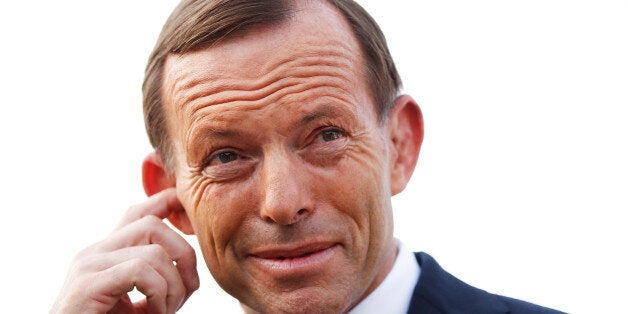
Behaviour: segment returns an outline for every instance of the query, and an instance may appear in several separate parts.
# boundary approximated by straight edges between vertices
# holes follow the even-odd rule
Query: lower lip
[[[255,263],[265,271],[278,276],[298,276],[307,275],[314,272],[320,272],[330,261],[339,248],[337,244],[305,256],[292,258],[280,259],[268,259],[255,256],[251,256],[253,262]]]

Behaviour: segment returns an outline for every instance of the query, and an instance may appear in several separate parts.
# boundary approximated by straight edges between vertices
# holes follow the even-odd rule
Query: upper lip
[[[329,248],[335,245],[335,243],[329,242],[314,242],[316,243],[299,244],[301,245],[274,246],[255,250],[251,255],[259,258],[268,259],[279,259],[294,258],[306,256]]]

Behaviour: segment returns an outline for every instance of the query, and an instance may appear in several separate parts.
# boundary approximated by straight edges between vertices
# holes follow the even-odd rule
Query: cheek
[[[356,144],[349,145],[344,157],[336,165],[333,170],[315,179],[319,182],[323,182],[324,190],[317,193],[322,199],[330,200],[333,204],[329,204],[349,217],[356,223],[362,234],[368,234],[379,231],[372,228],[381,228],[376,225],[389,225],[390,202],[388,177],[386,173],[387,165],[386,153],[378,139],[371,136],[363,139]]]
[[[201,178],[194,184],[189,185],[182,194],[186,200],[184,205],[190,205],[186,209],[193,225],[207,263],[211,267],[225,259],[234,258],[234,241],[244,224],[250,204],[246,186],[239,185],[237,189],[227,184],[216,184],[202,183],[207,179]]]
[[[371,197],[381,201],[384,200],[388,190],[389,182],[387,172],[388,166],[387,157],[387,153],[384,147],[384,143],[377,137],[371,135],[367,138],[362,140],[358,143],[349,147],[344,162],[346,169],[343,171],[347,177],[346,182],[351,182],[356,193],[359,193],[361,197]],[[379,207],[379,203],[371,205]]]
[[[386,254],[384,252],[392,245],[393,237],[393,223],[388,166],[387,152],[383,143],[378,141],[379,138],[371,138],[370,145],[356,146],[347,156],[346,163],[349,168],[342,181],[351,182],[351,191],[350,195],[353,201],[353,207],[344,207],[350,211],[353,218],[357,223],[361,232],[356,244],[360,247],[366,268],[375,271],[379,268]]]

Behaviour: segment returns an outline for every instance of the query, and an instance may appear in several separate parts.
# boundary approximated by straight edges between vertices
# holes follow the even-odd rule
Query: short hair
[[[161,156],[167,170],[174,170],[172,144],[168,134],[162,91],[165,61],[169,55],[183,54],[200,50],[255,27],[268,25],[284,21],[293,14],[293,0],[183,0],[174,10],[164,25],[148,61],[142,88],[145,125],[151,144]],[[351,0],[323,0],[335,7],[346,19],[362,51],[366,67],[366,82],[374,101],[375,109],[380,121],[384,121],[393,105],[401,87],[401,81],[387,46],[384,35],[375,21],[359,4]]]

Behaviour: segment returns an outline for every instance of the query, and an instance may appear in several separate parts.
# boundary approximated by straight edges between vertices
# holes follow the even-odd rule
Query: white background
[[[628,2],[616,0],[497,0],[385,1],[359,1],[380,21],[405,84],[405,91],[415,97],[424,111],[426,134],[418,168],[407,190],[394,200],[397,234],[411,249],[428,251],[450,272],[469,283],[494,292],[577,313],[626,313],[627,281],[628,139]],[[129,205],[144,200],[140,178],[141,159],[151,150],[143,129],[140,88],[146,59],[175,1],[152,0],[78,1],[2,1],[0,7],[0,196],[2,207],[0,286],[4,313],[45,313],[59,290],[72,257],[80,249],[106,236]],[[201,263],[202,289],[184,306],[182,313],[238,312],[237,303],[218,289]]]

